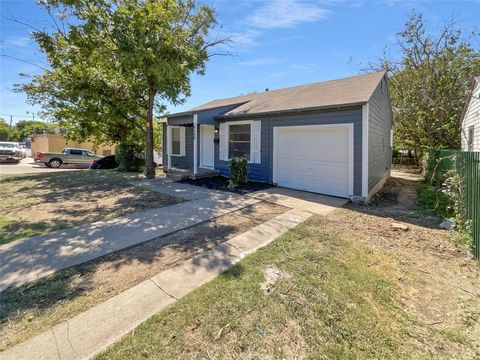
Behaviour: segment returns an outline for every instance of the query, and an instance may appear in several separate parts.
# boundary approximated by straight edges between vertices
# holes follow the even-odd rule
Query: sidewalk
[[[214,278],[249,254],[266,245],[287,231],[309,218],[312,214],[304,211],[290,210],[196,257],[177,266],[167,270],[61,324],[0,354],[0,358],[5,360],[16,359],[39,359],[57,360],[89,359],[99,353],[132,330],[141,323],[167,306]]]
[[[203,191],[193,193],[198,199],[174,205],[132,214],[107,221],[98,222],[60,231],[53,232],[14,242],[0,247],[0,291],[12,285],[19,285],[36,280],[59,270],[91,260],[105,255],[197,224],[262,201],[260,200],[232,194],[213,192],[203,188]],[[174,191],[175,185],[170,185],[170,191]],[[189,192],[183,186],[179,191]]]

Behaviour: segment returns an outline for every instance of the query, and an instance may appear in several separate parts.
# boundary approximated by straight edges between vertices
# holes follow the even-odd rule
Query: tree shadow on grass
[[[175,233],[160,237],[132,247],[120,250],[110,254],[57,272],[34,282],[19,286],[11,286],[0,293],[0,325],[19,318],[22,314],[29,313],[41,314],[57,306],[93,292],[100,286],[110,282],[116,277],[114,288],[109,288],[109,294],[100,294],[100,300],[93,300],[92,306],[130,287],[122,285],[122,277],[129,281],[128,272],[121,274],[123,270],[133,271],[136,266],[141,266],[143,270],[148,269],[143,265],[159,262],[163,264],[139,275],[135,283],[139,283],[158,273],[203,252],[212,267],[218,265],[219,258],[212,258],[204,252],[222,243],[228,235],[235,231],[235,226],[225,225],[218,226],[207,222]],[[239,274],[237,269],[231,274]],[[76,314],[69,314],[69,318]]]
[[[15,240],[51,231],[77,226],[84,223],[93,222],[127,214],[134,211],[141,211],[180,203],[180,199],[146,189],[139,189],[127,182],[135,176],[131,174],[126,174],[110,171],[84,171],[82,172],[69,172],[15,176],[0,179],[0,185],[6,198],[2,211],[4,219],[9,224],[2,226],[0,221],[0,244],[5,244]],[[33,207],[40,212],[44,212],[43,216],[37,220],[23,217],[16,219],[17,215],[27,214]],[[110,197],[113,201],[106,207],[92,207],[92,203]],[[65,207],[65,204],[78,204],[78,206],[71,205]]]

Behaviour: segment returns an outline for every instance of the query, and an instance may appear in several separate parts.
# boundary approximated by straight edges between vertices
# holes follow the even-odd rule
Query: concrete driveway
[[[268,189],[255,192],[249,195],[257,199],[270,202],[298,210],[307,211],[313,213],[313,214],[326,215],[332,211],[344,205],[347,201],[347,199],[324,195],[303,191],[279,187],[273,187]]]

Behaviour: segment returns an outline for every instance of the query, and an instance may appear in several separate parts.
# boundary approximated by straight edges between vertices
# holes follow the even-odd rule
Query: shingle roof
[[[279,112],[312,108],[317,108],[352,105],[366,103],[369,99],[386,72],[381,71],[364,75],[308,84],[275,90],[222,99],[214,100],[194,108],[185,113],[195,113],[201,111],[225,106],[238,104],[239,105],[222,116],[231,116]]]

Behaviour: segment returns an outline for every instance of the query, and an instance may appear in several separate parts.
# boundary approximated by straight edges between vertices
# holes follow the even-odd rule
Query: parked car
[[[101,169],[113,169],[118,167],[119,165],[116,160],[115,155],[109,155],[111,156],[106,156],[98,160],[93,160],[93,161],[90,166],[90,169],[94,170]]]
[[[19,163],[22,159],[23,157],[19,144],[15,142],[0,142],[0,161],[7,162],[9,162],[7,161]]]
[[[44,163],[46,166],[54,168],[59,168],[61,165],[66,164],[85,165],[87,168],[92,162],[92,161],[101,159],[103,157],[95,155],[92,151],[84,149],[72,148],[65,148],[62,153],[48,153],[37,152],[35,155],[35,163]]]

